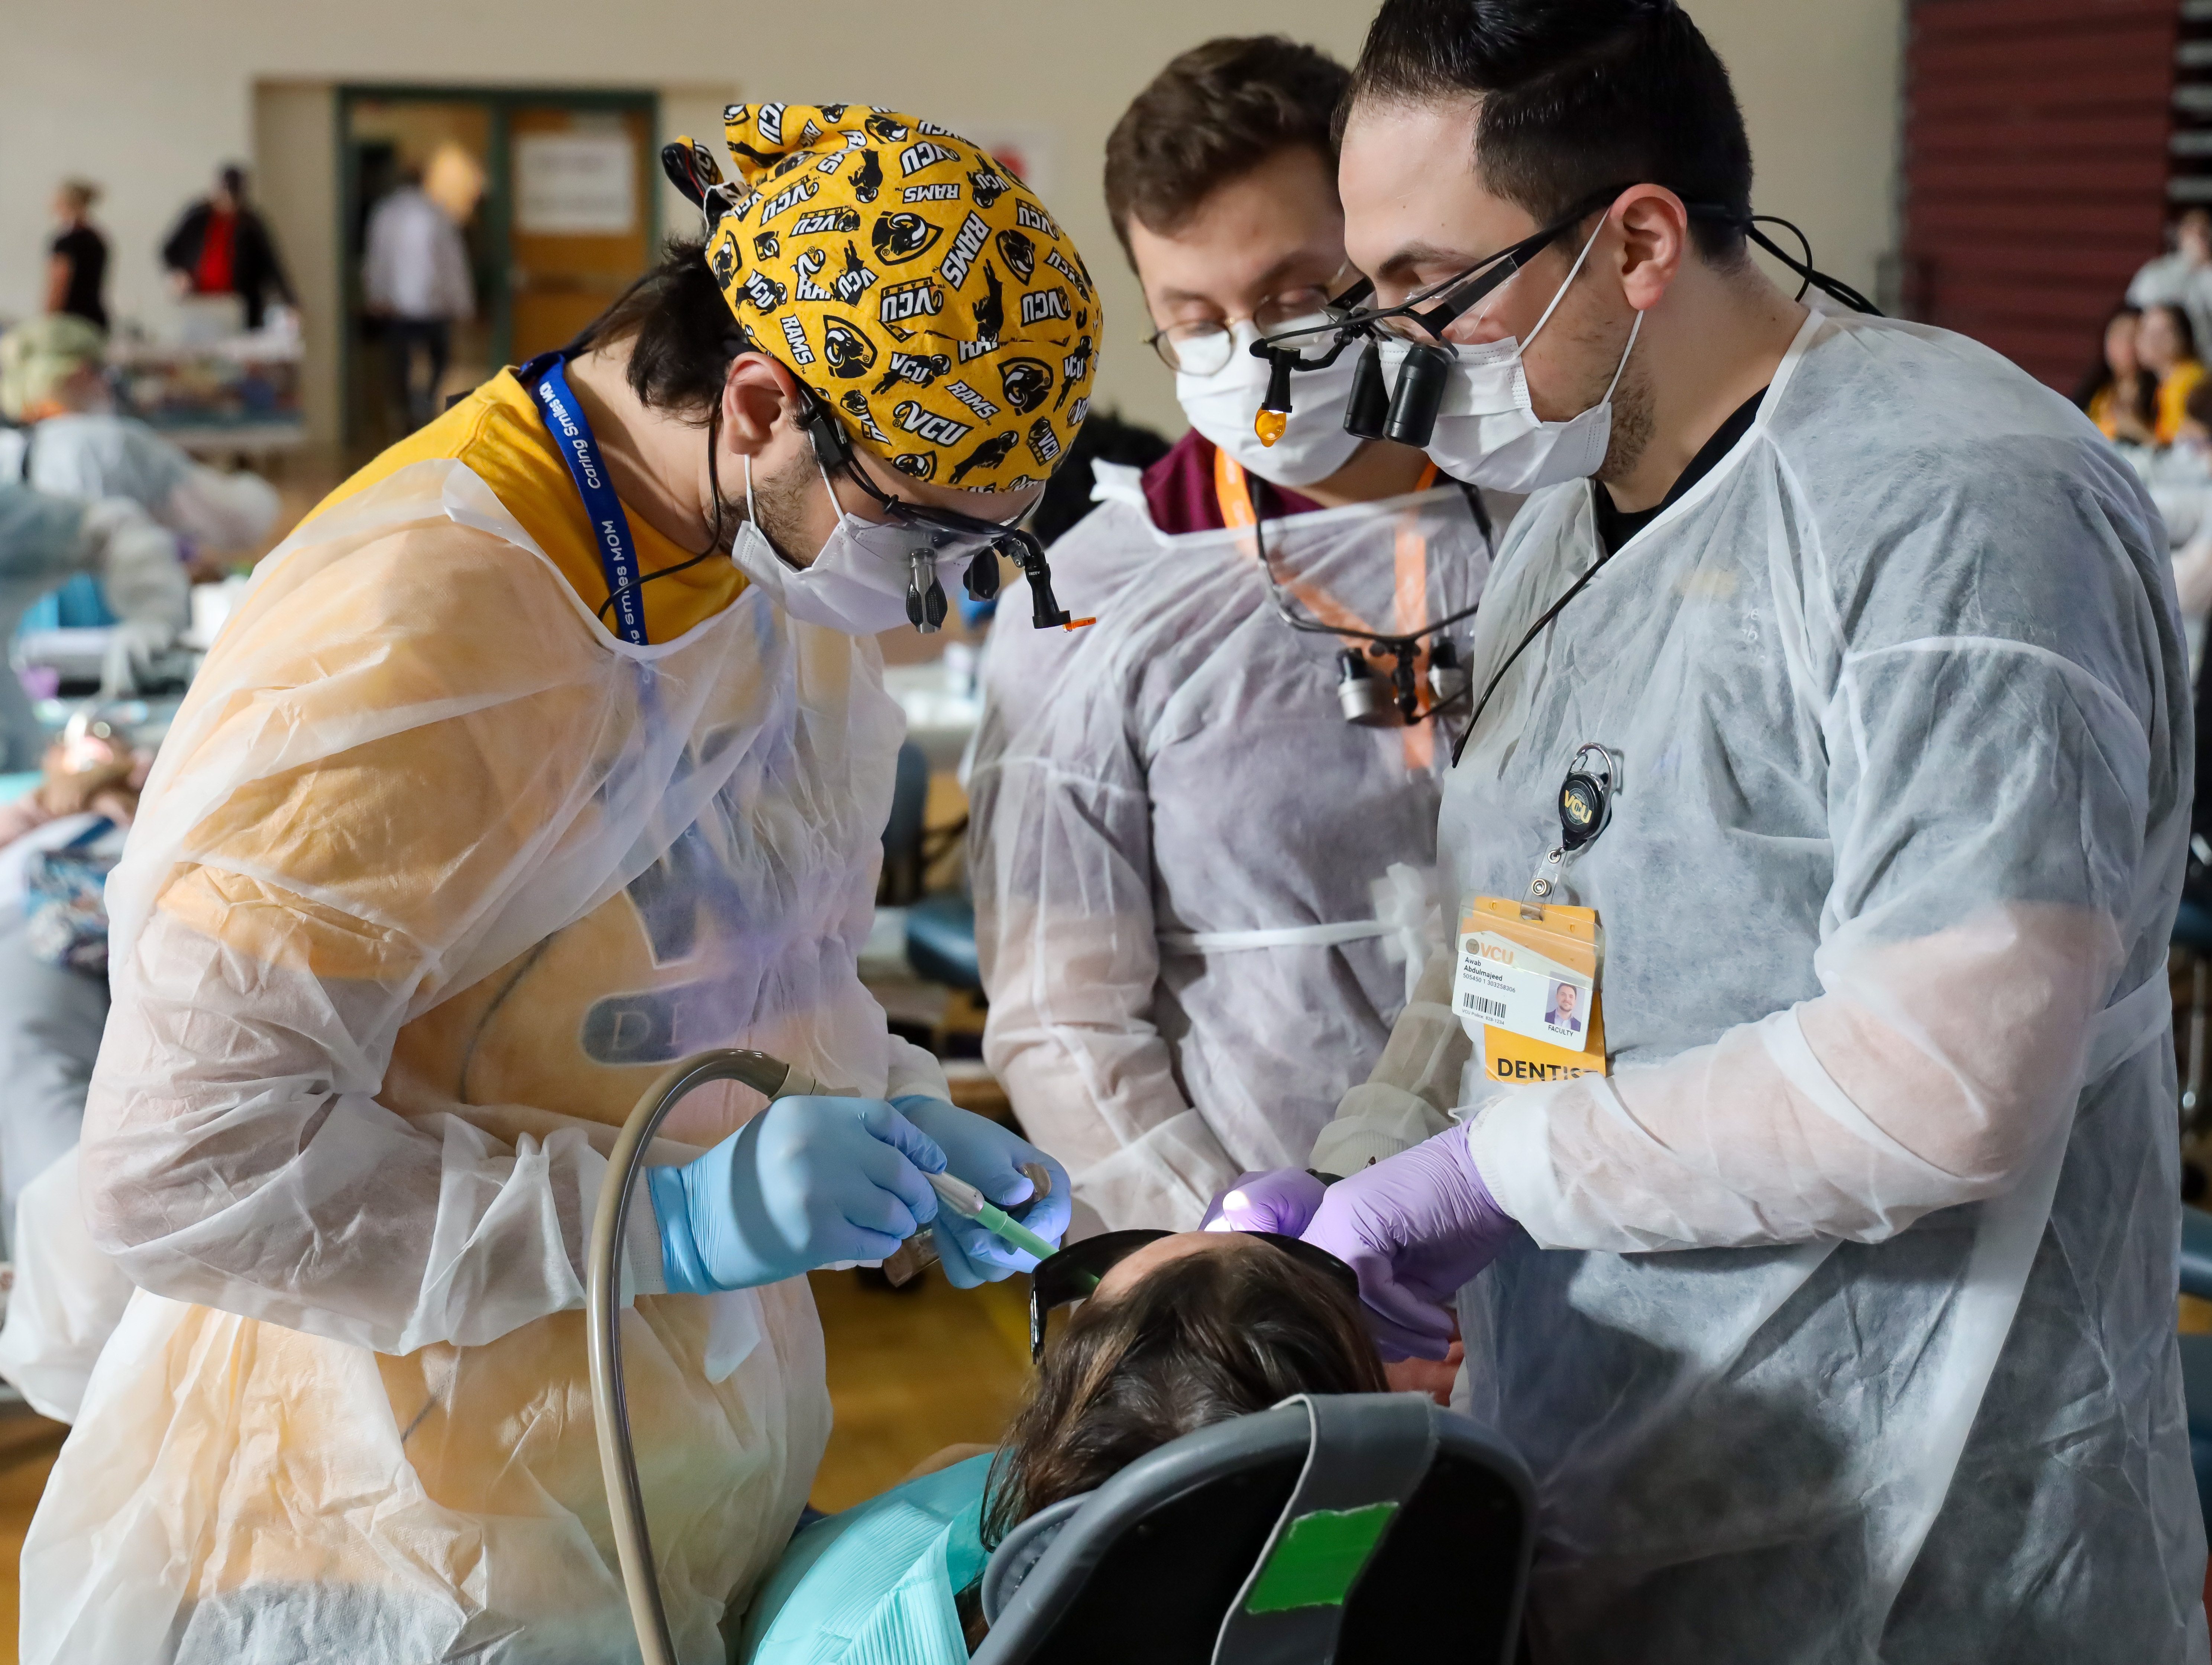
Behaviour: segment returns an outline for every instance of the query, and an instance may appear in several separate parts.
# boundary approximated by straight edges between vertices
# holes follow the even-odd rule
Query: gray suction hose
[[[620,1269],[627,1217],[638,1176],[656,1130],[674,1106],[697,1087],[716,1081],[736,1080],[773,1099],[819,1092],[813,1080],[781,1061],[760,1052],[720,1049],[696,1054],[673,1065],[638,1101],[614,1144],[593,1217],[587,1266],[588,1369],[600,1460],[621,1570],[644,1665],[678,1665],[651,1547],[629,1422],[622,1370]]]

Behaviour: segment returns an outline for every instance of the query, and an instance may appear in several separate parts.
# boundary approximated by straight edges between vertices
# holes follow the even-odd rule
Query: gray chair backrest
[[[1018,1528],[995,1553],[983,1587],[992,1630],[975,1656],[975,1665],[1401,1665],[1407,1660],[1505,1665],[1513,1659],[1534,1541],[1533,1486],[1520,1457],[1497,1435],[1415,1395],[1314,1396],[1201,1430],[1148,1454],[1097,1490]]]

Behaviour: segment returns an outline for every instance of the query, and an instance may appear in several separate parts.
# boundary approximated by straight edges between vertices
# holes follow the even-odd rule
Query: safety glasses
[[[888,561],[909,563],[914,574],[908,611],[919,629],[933,630],[945,615],[944,596],[934,574],[935,562],[967,560],[963,585],[975,600],[989,601],[999,592],[997,561],[975,557],[1001,552],[1017,565],[1030,582],[1035,628],[1074,628],[1091,620],[1073,621],[1053,594],[1050,569],[1039,540],[1019,524],[1028,512],[1001,523],[908,501],[882,489],[862,468],[841,422],[811,391],[804,390],[798,419],[811,444],[833,503],[845,513],[833,482],[841,477],[856,485],[884,518],[877,522],[855,515],[856,538],[863,549]]]
[[[1110,1268],[1146,1246],[1176,1233],[1160,1229],[1133,1229],[1105,1233],[1075,1243],[1039,1263],[1031,1274],[1030,1322],[1032,1362],[1042,1358],[1048,1316],[1053,1310],[1087,1300]],[[1327,1251],[1296,1237],[1269,1232],[1255,1231],[1237,1234],[1263,1241],[1335,1282],[1356,1300],[1359,1293],[1357,1276],[1350,1267]]]
[[[1358,335],[1378,334],[1410,341],[1436,343],[1452,350],[1445,334],[1452,324],[1499,288],[1553,243],[1632,187],[1624,185],[1594,193],[1562,216],[1531,235],[1390,307],[1371,307],[1363,305],[1375,293],[1372,281],[1365,278],[1328,303],[1328,322],[1307,325],[1265,337],[1255,349],[1277,349],[1310,362],[1324,334],[1340,344]]]

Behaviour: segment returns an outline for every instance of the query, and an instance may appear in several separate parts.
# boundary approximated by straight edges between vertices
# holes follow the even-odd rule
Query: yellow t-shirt
[[[538,544],[588,605],[599,609],[609,596],[606,577],[590,522],[570,474],[528,391],[512,370],[502,370],[426,427],[380,454],[316,505],[309,521],[412,463],[449,459],[459,460],[477,474]],[[689,562],[699,553],[672,542],[633,512],[626,513],[641,572],[651,580],[641,586],[648,641],[665,643],[720,612],[742,593],[748,581],[724,550],[685,570],[652,579],[651,574]],[[613,617],[611,607],[599,612],[604,624]]]
[[[2156,419],[2154,434],[2160,446],[2171,444],[2178,437],[2181,425],[2186,419],[2186,401],[2207,373],[2203,365],[2192,358],[2178,364],[2160,383],[2156,396]]]

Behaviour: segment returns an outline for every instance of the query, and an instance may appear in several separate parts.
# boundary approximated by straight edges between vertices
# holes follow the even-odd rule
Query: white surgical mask
[[[1525,342],[1510,337],[1474,346],[1459,345],[1426,453],[1442,472],[1459,481],[1517,495],[1594,474],[1604,459],[1610,441],[1613,396],[1638,333],[1643,315],[1639,311],[1612,382],[1601,402],[1565,422],[1545,422],[1534,413],[1522,356],[1555,312],[1596,240],[1595,231]],[[1407,349],[1403,342],[1389,342],[1382,348],[1383,366],[1394,386]]]
[[[1227,366],[1210,377],[1176,372],[1176,394],[1193,427],[1252,474],[1279,486],[1295,489],[1323,481],[1346,464],[1363,441],[1343,429],[1341,422],[1358,355],[1348,350],[1327,369],[1293,374],[1293,409],[1285,433],[1272,447],[1264,446],[1255,430],[1255,417],[1267,389],[1269,364],[1249,352],[1259,334],[1249,319],[1233,326],[1234,345]]]
[[[737,532],[731,553],[735,564],[763,589],[771,601],[792,617],[857,636],[875,635],[909,623],[906,600],[911,571],[910,551],[921,544],[913,532],[862,520],[841,507],[840,520],[811,564],[797,568],[781,556],[757,523],[750,457],[744,460],[748,516]],[[939,581],[948,589],[960,582],[975,550],[939,555],[935,563]]]

